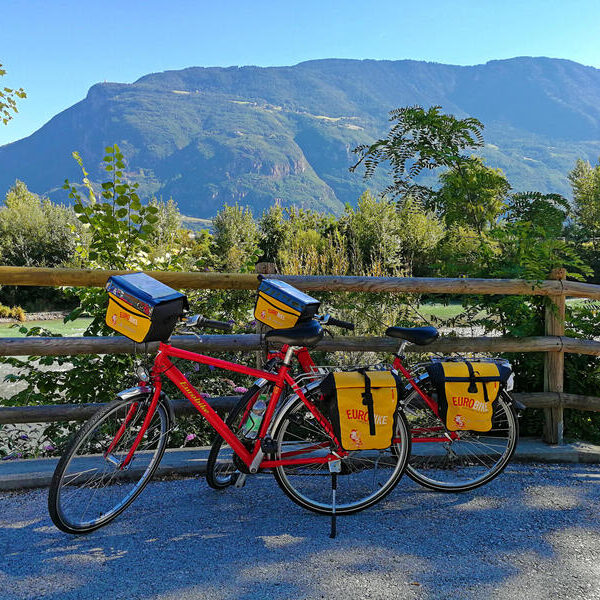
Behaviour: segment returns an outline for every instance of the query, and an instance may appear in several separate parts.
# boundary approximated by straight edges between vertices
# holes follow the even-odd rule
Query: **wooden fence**
[[[544,438],[551,443],[563,443],[563,408],[600,411],[600,397],[569,394],[563,393],[564,371],[564,356],[566,352],[600,356],[600,342],[564,337],[565,300],[568,296],[581,298],[600,299],[600,286],[566,281],[564,269],[557,269],[544,281],[472,279],[269,275],[288,282],[303,291],[350,291],[396,293],[512,295],[542,295],[550,298],[545,319],[545,336],[521,338],[489,337],[443,338],[426,347],[429,352],[545,352],[544,392],[514,395],[528,407],[544,408],[546,414]],[[97,353],[130,353],[137,349],[133,343],[122,337],[37,338],[0,338],[0,355],[67,355]],[[0,285],[104,287],[108,277],[124,271],[112,271],[0,267]],[[256,289],[258,282],[255,274],[149,272],[153,277],[175,288],[190,289]],[[48,406],[0,408],[0,423],[37,422],[86,418],[97,406],[93,405],[56,405]],[[185,348],[210,352],[237,350],[259,350],[260,335],[236,335],[174,336],[174,344]],[[347,336],[322,340],[317,349],[325,351],[367,351],[390,352],[397,348],[399,341],[388,338]],[[234,399],[230,397],[214,399],[218,406],[229,406]],[[407,347],[407,351],[422,352],[422,348]],[[150,351],[156,346],[149,344]]]

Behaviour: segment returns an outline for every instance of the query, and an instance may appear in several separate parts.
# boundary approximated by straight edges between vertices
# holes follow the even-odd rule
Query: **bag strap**
[[[469,371],[469,378],[470,384],[468,390],[469,393],[477,393],[477,380],[471,361],[465,361],[466,364]],[[479,381],[483,387],[484,401],[487,404],[489,401],[489,397],[486,383],[482,379],[484,378],[479,378]],[[499,378],[494,378],[494,380],[499,380]]]
[[[465,363],[468,369],[469,373],[469,378],[470,384],[468,390],[469,393],[477,393],[477,385],[475,373],[471,362],[466,360],[465,359]],[[485,384],[484,387],[485,390]]]
[[[367,406],[368,411],[369,427],[369,432],[371,436],[376,435],[375,421],[374,410],[374,402],[371,389],[371,381],[365,369],[359,369],[359,372],[364,376],[365,380],[365,390],[362,394],[363,401],[362,402],[363,405]]]

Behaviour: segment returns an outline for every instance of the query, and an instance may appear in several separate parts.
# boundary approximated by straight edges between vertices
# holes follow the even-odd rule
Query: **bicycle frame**
[[[393,364],[393,368],[401,372],[413,389],[418,393],[425,403],[440,420],[439,409],[435,400],[425,393],[418,385],[415,381],[412,375],[404,366],[400,355],[396,355]],[[454,440],[460,438],[456,432],[448,432],[442,425],[434,427],[415,429],[411,430],[413,434],[423,432],[444,432],[444,436],[434,437],[411,437],[411,443],[440,442],[446,442],[450,440]]]
[[[341,447],[329,422],[312,402],[308,400],[289,372],[289,365],[283,363],[277,374],[173,347],[169,344],[161,342],[151,373],[154,392],[142,426],[120,468],[124,470],[130,462],[152,419],[160,398],[162,387],[162,380],[161,376],[165,376],[175,384],[185,396],[232,448],[236,455],[244,462],[252,473],[261,468],[272,468],[285,465],[317,463],[327,463],[338,459],[348,454]],[[173,363],[169,358],[178,358],[203,364],[273,382],[274,387],[252,451],[249,451],[185,376]],[[335,452],[329,452],[326,456],[309,458],[291,458],[297,455],[323,446],[317,444],[301,451],[297,450],[283,454],[280,460],[263,460],[264,453],[261,448],[261,440],[266,436],[278,402],[286,384],[290,386],[314,416],[317,421],[325,430],[336,446]],[[305,371],[315,365],[305,348],[292,348]],[[107,452],[116,445],[132,415],[128,414],[125,422],[117,433]],[[285,355],[290,347],[285,345],[278,353]]]

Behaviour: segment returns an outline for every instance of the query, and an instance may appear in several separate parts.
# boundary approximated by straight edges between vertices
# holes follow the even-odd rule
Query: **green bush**
[[[21,322],[26,322],[26,314],[22,307],[18,306],[10,307],[0,304],[0,318],[9,318],[17,320]]]

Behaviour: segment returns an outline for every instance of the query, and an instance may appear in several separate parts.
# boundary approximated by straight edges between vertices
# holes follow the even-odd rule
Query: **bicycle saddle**
[[[390,327],[385,331],[386,336],[403,339],[412,343],[419,345],[428,345],[439,337],[439,331],[434,327],[428,326],[426,327],[407,328],[401,327]]]
[[[323,330],[319,322],[315,320],[312,320],[292,328],[275,330],[270,330],[264,334],[265,341],[296,346],[314,346],[323,338]]]

